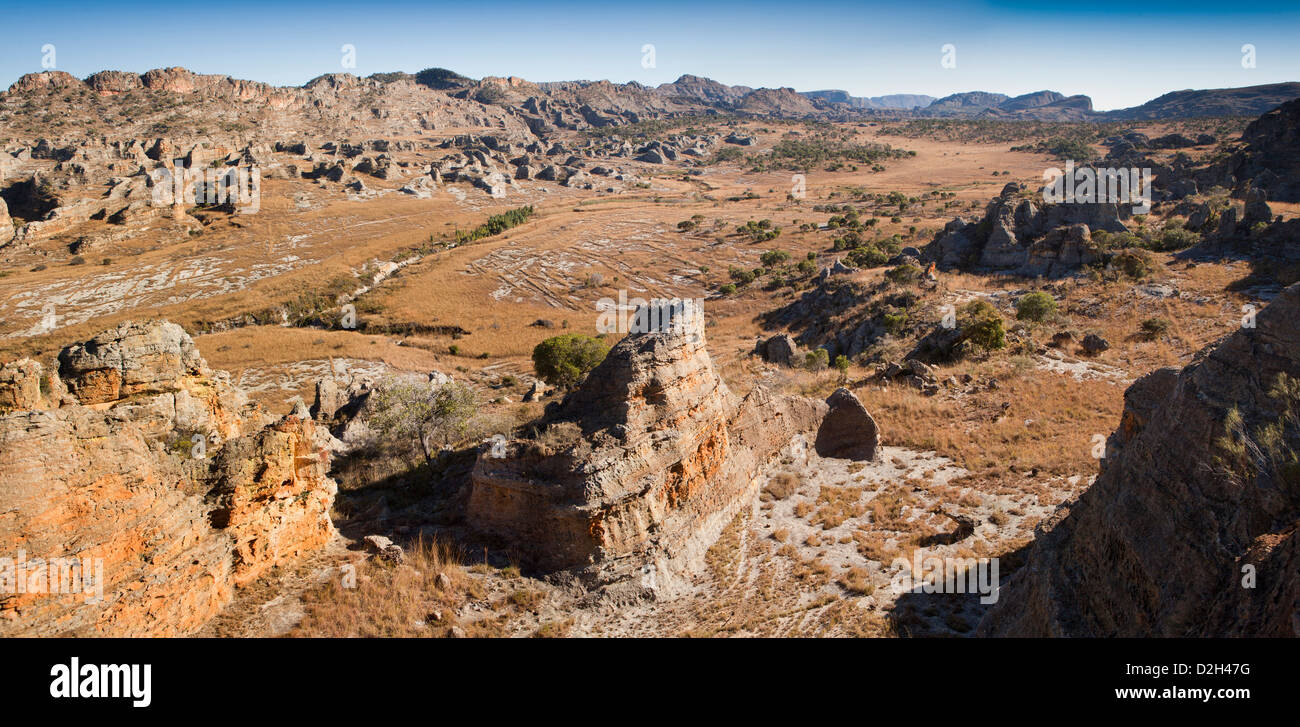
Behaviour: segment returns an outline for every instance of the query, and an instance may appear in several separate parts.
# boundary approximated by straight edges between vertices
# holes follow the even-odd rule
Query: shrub
[[[1186,249],[1200,242],[1201,238],[1199,234],[1180,227],[1167,227],[1153,246],[1158,251],[1172,251]]]
[[[891,281],[898,284],[902,284],[916,280],[921,276],[922,270],[918,267],[909,263],[905,263],[891,269],[885,273],[885,277]]]
[[[1123,275],[1135,280],[1140,280],[1149,276],[1153,271],[1153,263],[1150,255],[1144,251],[1135,249],[1125,249],[1115,255],[1110,262]]]
[[[764,489],[765,499],[784,500],[795,494],[801,483],[800,478],[797,474],[790,472],[779,472],[772,477]]]
[[[599,339],[579,334],[564,334],[544,340],[534,348],[532,358],[536,374],[549,384],[564,389],[569,389],[575,386],[593,369],[603,360],[609,348]]]
[[[842,382],[847,378],[850,362],[846,356],[842,355],[838,355],[834,360],[834,366],[840,373]]]
[[[898,336],[903,333],[907,325],[908,317],[906,309],[895,312],[886,312],[883,316],[883,324],[887,332],[892,335]]]
[[[719,293],[725,296],[734,294],[737,290],[737,286],[733,283],[729,283],[722,285],[719,289]]]
[[[1040,291],[1035,291],[1022,296],[1017,303],[1017,312],[1016,316],[1018,320],[1026,320],[1041,322],[1055,313],[1057,309],[1057,304],[1055,300],[1050,294]]]
[[[566,451],[583,441],[583,434],[579,425],[573,422],[566,422],[553,423],[535,435],[531,444],[530,449],[534,454],[545,457]]]
[[[730,266],[728,270],[729,277],[739,285],[745,285],[753,282],[756,277],[754,272],[734,266]]]
[[[773,267],[790,259],[789,253],[779,250],[771,250],[762,254],[760,260],[765,267]]]
[[[471,80],[448,69],[438,68],[428,68],[415,73],[415,82],[436,90],[445,90],[459,87],[463,83]]]
[[[889,257],[885,252],[874,246],[862,247],[853,250],[848,253],[845,258],[845,262],[854,267],[874,267],[882,265],[888,261]]]
[[[805,367],[810,370],[816,371],[826,368],[829,363],[829,354],[827,350],[823,348],[818,348],[805,353]]]
[[[987,350],[995,350],[1005,347],[1006,343],[1003,319],[994,306],[986,300],[980,299],[971,302],[963,307],[959,321],[962,332],[962,339],[980,348]]]
[[[1166,319],[1159,317],[1154,317],[1142,321],[1141,328],[1143,335],[1149,340],[1153,340],[1167,332],[1170,327],[1170,322]]]

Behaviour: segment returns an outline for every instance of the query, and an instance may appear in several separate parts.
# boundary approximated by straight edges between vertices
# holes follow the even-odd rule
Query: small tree
[[[834,361],[835,368],[839,371],[841,384],[847,381],[848,372],[850,365],[849,359],[843,355],[837,355]]]
[[[449,447],[464,437],[478,408],[477,397],[473,389],[464,384],[452,381],[441,385],[392,380],[376,388],[371,395],[370,401],[373,411],[368,422],[373,433],[384,440],[409,442],[421,451],[426,462],[431,464],[437,449]]]
[[[544,340],[535,347],[532,356],[533,363],[537,375],[547,383],[562,389],[571,389],[576,385],[605,358],[608,348],[601,340],[580,334],[565,334]]]
[[[1024,295],[1017,303],[1017,319],[1041,322],[1055,313],[1057,309],[1057,304],[1055,300],[1050,294],[1040,291],[1036,291]]]

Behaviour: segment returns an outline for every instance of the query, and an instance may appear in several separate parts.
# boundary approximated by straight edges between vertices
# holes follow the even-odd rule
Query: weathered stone
[[[1100,353],[1108,349],[1111,346],[1107,340],[1096,334],[1089,333],[1085,336],[1080,344],[1085,352],[1091,355]]]
[[[15,410],[30,410],[40,408],[42,403],[41,387],[42,365],[31,359],[26,358],[4,364],[0,369],[0,413]]]
[[[77,558],[102,571],[102,602],[69,593],[0,594],[0,636],[98,635],[117,636],[180,635],[195,632],[232,599],[233,589],[252,582],[274,566],[290,563],[335,536],[329,514],[336,488],[327,474],[329,460],[319,443],[323,431],[293,416],[276,421],[228,383],[228,377],[209,373],[187,335],[175,324],[125,324],[65,350],[61,360],[83,400],[66,399],[56,408],[33,408],[0,414],[0,542],[30,559]],[[30,366],[19,365],[21,402],[30,405]],[[53,377],[47,385],[49,399],[63,398]]]
[[[1300,285],[1292,285],[1257,314],[1255,328],[1243,328],[1201,353],[1183,370],[1161,369],[1135,382],[1126,393],[1123,418],[1108,442],[1105,464],[1095,483],[1073,504],[1045,521],[1028,557],[979,626],[978,634],[996,636],[1152,637],[1296,636],[1300,585],[1300,538],[1294,525],[1300,497],[1286,464],[1234,454],[1234,444],[1259,451],[1296,451],[1300,435],[1287,413],[1297,406],[1294,389],[1285,394],[1277,383],[1300,378]],[[1257,587],[1242,587],[1247,565]],[[1276,432],[1267,440],[1260,437],[1265,428]]]
[[[59,355],[59,373],[72,393],[83,404],[94,404],[113,401],[136,394],[149,393],[176,388],[182,376],[197,374],[204,363],[191,338],[178,325],[163,321],[140,322],[128,321],[81,344],[75,344],[62,350]]]
[[[760,353],[765,361],[788,367],[796,366],[799,361],[799,349],[793,338],[788,334],[781,333],[773,336],[760,344],[761,349]]]
[[[874,459],[879,445],[879,432],[875,420],[857,398],[848,389],[838,388],[826,401],[829,409],[818,429],[815,441],[816,452],[821,456],[865,461]]]
[[[716,375],[705,347],[702,319],[690,318],[685,325],[630,335],[613,347],[602,364],[541,423],[546,427],[573,430],[578,437],[553,452],[525,439],[511,441],[503,458],[482,453],[474,467],[467,519],[475,529],[527,545],[529,564],[542,569],[572,569],[594,584],[619,584],[636,592],[677,589],[685,573],[702,565],[703,556],[728,521],[756,495],[760,468],[798,433],[813,430],[827,409],[821,401],[774,395],[760,386],[740,401]]]

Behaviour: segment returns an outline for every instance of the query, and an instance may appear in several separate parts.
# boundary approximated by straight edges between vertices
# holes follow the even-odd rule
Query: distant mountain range
[[[939,98],[913,93],[860,98],[836,89],[798,92],[791,88],[756,88],[728,85],[693,74],[653,87],[634,82],[572,81],[535,83],[519,77],[470,79],[447,69],[433,68],[414,73],[377,73],[365,78],[343,73],[326,74],[301,86],[281,87],[219,75],[197,74],[183,68],[161,68],[145,72],[103,71],[81,79],[59,70],[24,75],[0,96],[0,103],[11,112],[5,128],[26,134],[86,132],[100,133],[108,128],[103,106],[116,102],[136,110],[112,120],[113,132],[145,138],[178,124],[171,106],[157,103],[152,96],[162,92],[205,97],[206,110],[226,121],[233,119],[257,128],[310,124],[342,134],[370,125],[409,130],[490,125],[502,130],[525,129],[540,136],[556,129],[583,129],[616,126],[656,119],[714,114],[849,121],[867,118],[921,117],[1066,121],[1133,121],[1211,116],[1258,116],[1300,96],[1300,83],[1290,82],[1241,88],[1175,91],[1133,108],[1096,112],[1089,97],[1044,90],[1016,96],[973,90]]]
[[[999,93],[976,91],[960,93],[937,99],[923,95],[900,94],[877,97],[855,97],[842,90],[823,90],[800,93],[805,97],[831,104],[841,104],[856,108],[909,110],[923,116],[991,118],[1029,118],[1043,120],[1144,120],[1206,116],[1256,116],[1300,96],[1300,83],[1290,82],[1238,88],[1174,91],[1135,107],[1102,112],[1094,111],[1090,97],[1083,95],[1067,96],[1055,91],[1045,90],[1012,97]]]
[[[818,99],[832,103],[843,103],[857,108],[913,110],[924,108],[933,103],[936,99],[932,96],[921,94],[896,94],[872,97],[855,97],[842,90],[821,90],[800,93],[809,99]]]

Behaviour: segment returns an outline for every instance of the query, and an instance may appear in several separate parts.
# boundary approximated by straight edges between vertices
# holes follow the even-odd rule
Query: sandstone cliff
[[[232,589],[323,544],[335,534],[329,513],[337,487],[327,474],[329,463],[318,428],[310,421],[291,416],[277,420],[249,402],[224,374],[207,369],[191,338],[175,323],[127,323],[62,351],[57,374],[26,358],[3,366],[0,379],[0,557],[27,562],[17,575],[39,587],[0,593],[0,635],[76,635],[145,636],[186,634],[202,626],[232,598]],[[49,559],[75,559],[103,563],[102,602],[89,593],[50,593],[41,581]]]
[[[1108,456],[1098,480],[1072,507],[1055,515],[1044,527],[1027,560],[979,627],[983,635],[1044,636],[1300,636],[1300,459],[1300,326],[1300,286],[1293,285],[1257,315],[1256,328],[1244,327],[1202,353],[1185,370],[1162,369],[1139,380],[1126,392],[1123,419],[1108,443]]]
[[[509,442],[503,451],[485,447],[474,469],[468,515],[471,526],[520,545],[531,565],[544,569],[573,569],[593,584],[628,583],[635,592],[673,590],[685,574],[702,564],[703,556],[726,524],[757,494],[759,470],[798,434],[816,430],[829,408],[821,401],[774,394],[760,387],[742,399],[731,392],[714,370],[705,346],[703,326],[697,318],[688,325],[628,336],[611,350],[604,362],[543,421],[548,433],[574,432],[567,441],[553,435]],[[874,454],[874,422],[857,443],[850,432],[836,430],[825,437],[832,447],[858,456]],[[844,413],[833,425],[865,425],[867,420]]]

